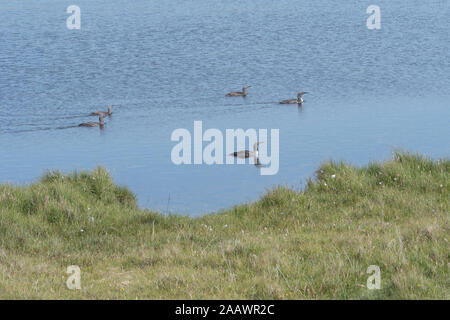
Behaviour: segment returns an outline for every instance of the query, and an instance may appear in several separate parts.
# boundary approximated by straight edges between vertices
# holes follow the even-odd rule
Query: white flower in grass
[[[335,179],[336,175],[337,174],[334,174],[330,176],[332,177],[330,178]]]

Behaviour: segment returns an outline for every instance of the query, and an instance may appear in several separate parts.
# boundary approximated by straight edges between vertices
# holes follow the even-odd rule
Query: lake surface
[[[396,147],[438,158],[450,156],[450,0],[309,1],[287,0],[221,1],[217,0],[125,1],[62,1],[58,0],[20,1],[0,1],[0,183],[32,183],[48,169],[58,169],[66,172],[104,165],[111,173],[117,183],[127,186],[138,196],[140,206],[162,211],[196,216],[256,200],[268,189],[279,184],[301,188],[321,163],[331,158],[361,165],[390,158]],[[174,129],[185,128],[193,132],[194,120],[202,120],[204,129],[264,128],[280,130],[280,169],[277,175],[263,176],[254,165],[174,165],[171,160],[171,150],[177,144],[169,139]],[[113,105],[114,116],[105,119],[105,129],[73,127],[82,122],[97,120],[86,116],[90,112],[105,109],[108,104]],[[381,7],[381,31],[366,28],[367,8],[371,3]],[[73,3],[81,7],[81,30],[68,30],[66,8]],[[301,90],[309,92],[301,109],[295,105],[279,105],[277,101],[294,97]],[[251,85],[248,97],[225,98],[227,91],[240,90],[244,84]]]

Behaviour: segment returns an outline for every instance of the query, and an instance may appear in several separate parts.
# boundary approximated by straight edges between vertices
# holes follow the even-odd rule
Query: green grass
[[[305,190],[297,191],[283,187],[274,188],[256,202],[198,218],[192,218],[172,215],[168,216],[138,208],[133,194],[125,188],[116,186],[104,168],[66,175],[56,172],[48,172],[37,183],[27,186],[0,185],[0,299],[32,298],[68,299],[307,299],[450,299],[449,220],[450,160],[435,161],[416,155],[396,153],[391,161],[370,164],[363,168],[332,162],[325,163],[317,171],[316,179],[308,182]],[[78,265],[81,269],[81,290],[69,290],[66,286],[68,265]],[[381,290],[367,290],[366,283],[369,276],[366,272],[369,265],[378,265],[381,270]]]

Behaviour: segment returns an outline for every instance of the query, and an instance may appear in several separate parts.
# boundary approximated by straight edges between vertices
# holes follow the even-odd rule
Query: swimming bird
[[[305,101],[302,98],[303,95],[307,93],[302,91],[297,93],[297,99],[290,99],[281,101],[280,104],[301,104]]]
[[[231,92],[225,95],[228,96],[244,96],[244,98],[247,94],[247,89],[252,86],[247,86],[247,85],[242,88],[242,92],[236,91],[238,92]]]
[[[108,106],[108,111],[101,111],[93,112],[89,115],[92,116],[96,116],[103,115],[103,117],[112,115],[112,106]]]
[[[94,127],[98,126],[102,127],[104,126],[104,122],[103,115],[100,114],[99,117],[99,122],[92,122],[82,123],[77,126],[81,127]]]
[[[255,158],[255,162],[260,162],[258,161],[259,155],[259,144],[261,144],[264,142],[256,142],[254,145],[253,149],[254,151],[245,150],[231,153],[230,156],[232,156],[243,159],[253,157]]]

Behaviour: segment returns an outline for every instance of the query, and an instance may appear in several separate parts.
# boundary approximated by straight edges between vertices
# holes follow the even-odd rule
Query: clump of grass
[[[238,206],[220,213],[196,218],[162,214],[137,208],[135,196],[126,188],[115,185],[107,171],[101,167],[89,172],[66,174],[56,171],[46,173],[38,182],[28,186],[0,185],[0,273],[0,298],[102,298],[133,299],[137,298],[174,299],[182,298],[263,299],[421,299],[426,298],[449,299],[449,218],[450,160],[436,160],[397,151],[392,160],[361,168],[331,161],[323,164],[317,171],[315,179],[308,182],[305,190],[297,191],[284,187],[276,187],[255,203]],[[82,290],[69,290],[66,286],[66,267],[77,264],[81,269]],[[365,284],[369,275],[365,272],[371,264],[381,268],[381,290],[368,290]]]

